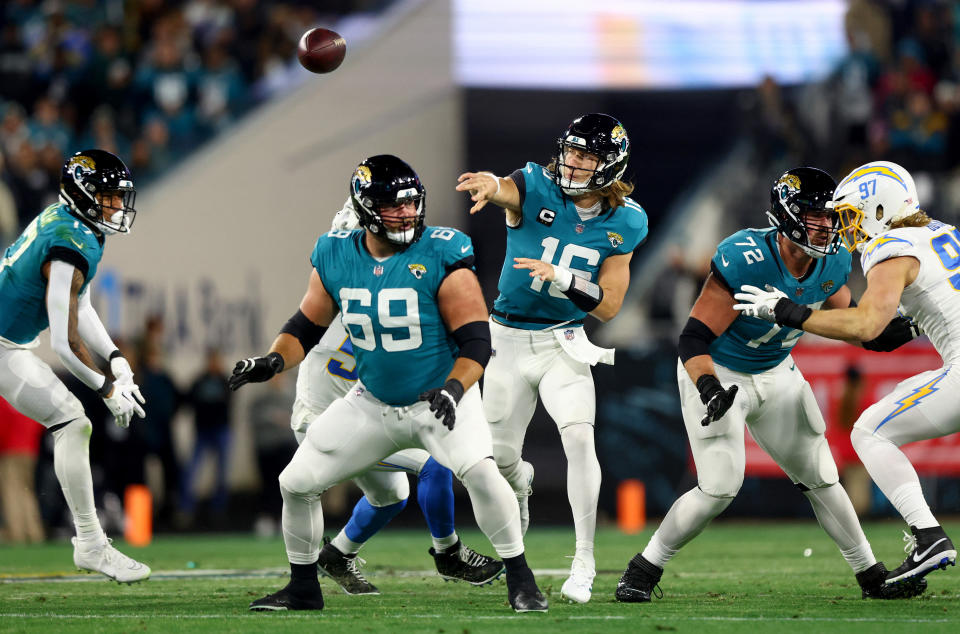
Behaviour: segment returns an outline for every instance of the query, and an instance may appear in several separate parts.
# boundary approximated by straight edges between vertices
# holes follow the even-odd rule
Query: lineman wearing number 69
[[[479,525],[505,563],[509,602],[516,611],[546,611],[547,605],[524,558],[518,503],[492,459],[492,444],[476,384],[491,354],[485,304],[473,266],[473,248],[469,237],[454,229],[424,226],[425,191],[412,167],[393,155],[370,156],[357,167],[350,181],[350,192],[362,229],[329,232],[319,238],[312,254],[309,285],[298,310],[285,325],[266,356],[238,362],[230,381],[233,390],[250,381],[262,381],[301,362],[339,312],[353,347],[359,380],[353,389],[310,422],[303,442],[278,479],[283,499],[282,527],[292,579],[285,588],[251,603],[251,610],[318,610],[324,607],[317,572],[323,526],[320,494],[334,484],[363,473],[397,450],[421,447],[460,478],[470,496]]]
[[[825,437],[825,423],[811,389],[789,354],[803,331],[737,313],[733,293],[744,283],[760,287],[773,283],[803,306],[846,309],[852,302],[846,282],[851,269],[850,254],[839,249],[838,218],[831,205],[835,182],[823,171],[805,166],[786,171],[772,186],[769,218],[774,228],[741,230],[720,243],[711,263],[711,271],[679,340],[678,376],[682,413],[697,470],[698,486],[678,498],[643,551],[632,558],[617,587],[616,599],[626,602],[647,602],[654,591],[667,562],[733,501],[743,481],[745,465],[744,428],[749,427],[752,436],[809,500],[819,521],[853,570],[865,598],[901,598],[921,593],[926,582],[885,585],[887,570],[874,556],[845,490],[838,482],[838,473]],[[883,335],[863,346],[873,349],[889,349],[901,342],[894,336]]]

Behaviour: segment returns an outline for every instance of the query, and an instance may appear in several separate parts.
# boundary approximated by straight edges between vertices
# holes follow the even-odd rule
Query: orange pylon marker
[[[124,534],[126,541],[133,546],[140,547],[149,545],[152,539],[152,496],[148,486],[136,484],[127,486],[124,498],[125,527]]]
[[[645,487],[642,481],[635,479],[628,479],[620,482],[617,491],[617,506],[618,526],[623,533],[632,534],[638,533],[644,529],[646,521],[645,496]]]

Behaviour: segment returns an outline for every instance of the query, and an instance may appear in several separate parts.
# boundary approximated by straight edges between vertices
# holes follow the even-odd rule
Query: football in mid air
[[[334,31],[322,28],[313,28],[304,33],[299,42],[297,52],[301,65],[308,70],[315,73],[329,73],[339,67],[345,57],[346,45],[344,38]]]

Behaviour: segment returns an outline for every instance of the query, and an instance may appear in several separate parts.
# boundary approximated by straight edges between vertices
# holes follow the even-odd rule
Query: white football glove
[[[122,356],[117,356],[110,360],[110,367],[115,379],[115,384],[120,384],[132,387],[130,392],[140,405],[145,405],[145,400],[134,380],[134,374],[127,360]]]
[[[104,401],[111,413],[114,417],[116,425],[122,428],[128,427],[134,415],[135,414],[145,418],[145,412],[141,406],[137,403],[131,391],[137,388],[135,385],[114,383],[111,395],[102,398]]]
[[[352,202],[352,198],[348,197],[345,202],[342,208],[336,213],[331,226],[331,230],[354,230],[360,227],[358,214]]]
[[[771,322],[776,322],[774,308],[780,299],[787,298],[786,294],[769,284],[765,285],[766,291],[754,286],[745,284],[741,286],[741,292],[734,294],[734,298],[744,303],[735,304],[733,308],[748,316],[759,318]]]

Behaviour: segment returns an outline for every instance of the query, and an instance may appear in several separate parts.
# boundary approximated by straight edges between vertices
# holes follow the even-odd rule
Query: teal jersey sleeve
[[[49,207],[32,221],[17,240],[5,252],[0,265],[0,336],[10,341],[23,344],[31,341],[49,325],[46,307],[46,279],[43,274],[43,265],[52,260],[60,260],[70,263],[83,273],[85,280],[79,292],[84,292],[95,275],[103,252],[103,241],[86,225],[70,213],[65,205],[57,204]]]
[[[750,285],[762,288],[768,285],[778,288],[795,302],[817,308],[847,282],[851,268],[851,256],[846,250],[814,261],[806,275],[798,279],[788,272],[780,256],[775,229],[747,229],[738,232],[721,242],[712,260],[712,270],[733,293],[739,292],[741,285]],[[754,374],[773,368],[784,360],[803,332],[740,314],[731,324],[711,345],[710,350],[713,360],[720,365],[736,371]]]

